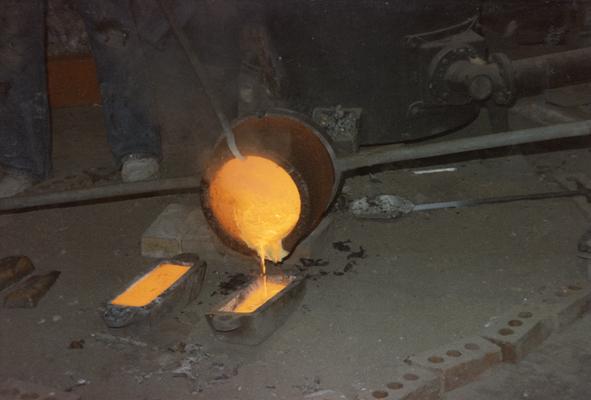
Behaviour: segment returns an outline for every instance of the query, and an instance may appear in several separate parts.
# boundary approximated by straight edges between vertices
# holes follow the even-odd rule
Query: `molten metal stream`
[[[227,233],[241,240],[259,255],[262,276],[266,274],[265,260],[281,261],[287,254],[282,245],[282,241],[293,229],[299,220],[301,209],[301,201],[299,191],[294,181],[285,169],[269,159],[256,156],[247,156],[244,160],[232,159],[225,163],[216,174],[211,183],[209,193],[211,207],[215,217]]]
[[[236,313],[250,313],[256,311],[261,306],[278,293],[282,291],[288,284],[284,282],[276,282],[272,280],[268,280],[266,275],[258,279],[244,298],[232,311]]]

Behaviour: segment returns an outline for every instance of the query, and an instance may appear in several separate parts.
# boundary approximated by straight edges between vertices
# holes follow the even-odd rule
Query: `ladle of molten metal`
[[[225,244],[242,253],[258,256],[261,266],[261,274],[265,274],[265,259],[280,262],[293,250],[300,240],[309,234],[319,222],[334,196],[339,179],[335,167],[335,159],[329,145],[315,129],[298,116],[283,113],[249,117],[238,121],[233,128],[236,141],[244,156],[242,160],[234,158],[222,138],[214,150],[212,160],[203,177],[201,197],[203,210],[209,223]]]
[[[243,159],[229,159],[216,173],[209,187],[209,194],[213,215],[226,230],[244,242],[251,250],[255,251],[260,260],[262,274],[266,274],[265,259],[269,259],[279,263],[287,254],[282,244],[283,239],[293,230],[299,220],[301,208],[300,194],[295,183],[289,174],[278,164],[267,158],[249,155]]]

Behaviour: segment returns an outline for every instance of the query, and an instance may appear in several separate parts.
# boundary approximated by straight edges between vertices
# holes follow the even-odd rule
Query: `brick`
[[[141,241],[142,255],[146,257],[159,258],[170,258],[182,253],[196,253],[206,261],[229,252],[210,229],[200,208],[186,206],[179,204],[169,204],[144,233]]]
[[[559,288],[546,296],[541,301],[543,310],[553,318],[554,325],[554,329],[560,330],[573,323],[576,319],[580,318],[583,314],[591,309],[591,283],[576,283]]]
[[[79,400],[80,396],[74,393],[63,392],[41,385],[9,378],[0,382],[0,400],[16,400],[27,399],[50,400]]]
[[[503,361],[514,363],[518,362],[530,352],[539,345],[551,334],[554,327],[553,319],[540,307],[523,305],[515,307],[495,320],[483,330],[481,336],[501,347]]]
[[[142,255],[148,257],[161,258],[172,257],[178,254],[182,253],[181,244],[181,238],[184,231],[187,219],[191,211],[190,207],[179,204],[170,204],[164,210],[156,219],[144,233],[141,240],[141,249]]]
[[[356,396],[361,400],[374,400],[378,399],[399,400],[438,400],[442,399],[442,390],[440,377],[435,373],[425,369],[408,366],[403,365],[395,370],[390,381],[386,383],[383,387],[371,390],[363,391]]]
[[[181,248],[183,253],[196,253],[205,259],[210,259],[218,257],[229,252],[229,249],[225,247],[210,228],[205,218],[201,209],[197,208],[191,210],[186,220],[184,229],[181,235]]]
[[[442,387],[445,392],[452,390],[467,384],[473,381],[482,373],[496,364],[502,361],[501,348],[494,344],[480,337],[471,337],[436,348],[410,357],[407,362],[414,366],[428,369],[439,375],[442,380]]]

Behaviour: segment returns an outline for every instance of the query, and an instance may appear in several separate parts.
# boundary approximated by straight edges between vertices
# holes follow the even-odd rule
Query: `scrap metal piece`
[[[132,324],[141,323],[151,327],[167,315],[173,315],[199,296],[204,279],[206,270],[206,263],[200,260],[196,254],[183,253],[170,260],[163,260],[159,262],[148,271],[135,278],[122,293],[126,291],[155,269],[164,264],[169,264],[189,267],[189,270],[147,304],[143,306],[134,306],[114,304],[115,297],[107,303],[103,319],[108,327],[115,328],[125,327]]]
[[[215,335],[219,340],[231,343],[246,345],[258,345],[265,340],[286,321],[288,317],[298,306],[305,292],[305,279],[297,274],[289,276],[266,276],[271,280],[288,284],[254,311],[241,313],[234,311],[258,282],[255,278],[250,285],[238,291],[205,316]]]
[[[0,260],[0,291],[19,281],[26,276],[32,273],[35,269],[31,260],[25,256],[10,256],[12,257],[7,257]]]
[[[343,108],[339,106],[328,108],[317,108],[313,110],[313,119],[317,124],[325,129],[332,142],[335,151],[341,154],[355,153],[359,148],[359,121],[361,117],[362,108]]]
[[[397,218],[408,213],[435,210],[474,207],[484,205],[501,204],[522,201],[529,201],[564,198],[583,197],[589,204],[591,201],[591,189],[586,187],[580,182],[576,180],[577,190],[546,192],[500,196],[484,198],[466,199],[417,204],[414,204],[410,201],[399,196],[383,194],[371,198],[363,197],[352,202],[350,208],[353,215],[359,218],[388,220]],[[591,243],[591,233],[587,232],[581,239],[579,246],[579,251],[589,251],[591,245],[585,248],[585,243]]]
[[[61,273],[60,271],[52,271],[46,274],[32,276],[25,280],[22,285],[7,294],[4,299],[4,306],[8,308],[32,308],[36,307],[41,298],[46,294],[56,281]]]
[[[414,204],[408,200],[398,196],[383,194],[371,198],[363,197],[351,203],[350,209],[354,216],[359,218],[374,219],[394,219],[411,212],[414,210]]]

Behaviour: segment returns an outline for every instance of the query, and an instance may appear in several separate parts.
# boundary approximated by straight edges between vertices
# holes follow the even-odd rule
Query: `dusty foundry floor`
[[[0,376],[30,381],[80,394],[84,399],[293,399],[321,389],[336,389],[351,397],[361,389],[386,383],[390,371],[408,355],[478,332],[489,319],[555,285],[585,279],[584,266],[576,255],[576,241],[589,226],[589,220],[572,200],[564,199],[517,203],[413,214],[389,223],[358,221],[345,212],[336,213],[321,258],[330,262],[326,267],[311,267],[309,273],[329,272],[309,282],[303,304],[269,340],[254,349],[225,345],[214,339],[202,315],[222,298],[213,293],[229,273],[255,271],[255,263],[227,256],[211,259],[201,299],[149,334],[107,330],[99,316],[103,303],[152,261],[140,257],[140,235],[169,203],[197,204],[197,197],[190,194],[0,215],[0,257],[23,253],[32,258],[39,271],[60,270],[63,275],[35,310],[0,309]],[[590,171],[589,151],[582,140],[561,145],[529,147],[524,155],[517,149],[405,165],[346,180],[344,190],[349,198],[378,193],[396,193],[418,202],[558,189],[553,173]],[[53,186],[87,185],[89,168],[113,169],[98,107],[86,109],[59,110],[54,116],[56,177]],[[345,274],[336,274],[346,265],[346,254],[333,249],[331,242],[350,240],[355,249],[362,245],[367,255]],[[187,158],[168,156],[164,175],[183,175]],[[416,176],[412,171],[449,163],[458,169],[454,172]],[[486,131],[486,120],[481,119],[467,130]],[[69,349],[70,342],[84,339],[83,349]],[[570,377],[584,386],[590,379]],[[181,150],[171,145],[169,155]]]

